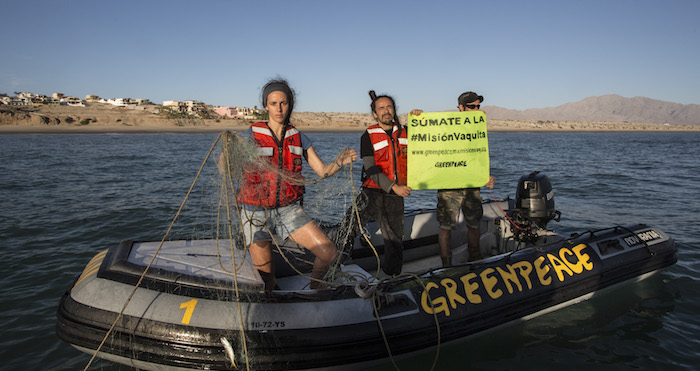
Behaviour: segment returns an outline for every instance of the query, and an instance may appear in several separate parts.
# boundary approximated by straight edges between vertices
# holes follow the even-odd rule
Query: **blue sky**
[[[369,112],[368,89],[395,96],[400,114],[417,107],[429,111],[455,110],[457,95],[471,89],[485,96],[485,104],[517,109],[552,107],[592,96],[618,94],[627,97],[641,96],[684,104],[700,104],[700,0],[646,1],[642,0],[572,1],[304,1],[58,1],[2,0],[4,38],[0,60],[0,94],[26,91],[49,95],[55,91],[84,98],[87,93],[107,98],[146,98],[158,103],[167,100],[196,100],[215,105],[260,107],[260,89],[268,79],[279,76],[287,79],[298,93],[295,111],[330,112]]]

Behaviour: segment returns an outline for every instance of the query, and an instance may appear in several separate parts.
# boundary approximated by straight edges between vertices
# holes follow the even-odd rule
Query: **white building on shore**
[[[185,114],[198,116],[203,114],[207,111],[208,107],[205,103],[197,101],[192,100],[188,100],[183,102],[177,101],[164,101],[162,106],[172,110],[176,112]]]

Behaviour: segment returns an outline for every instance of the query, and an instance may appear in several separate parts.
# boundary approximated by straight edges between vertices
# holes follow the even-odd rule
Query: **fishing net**
[[[315,256],[289,238],[284,240],[268,228],[264,219],[262,206],[256,207],[243,205],[240,189],[245,186],[249,193],[267,194],[269,182],[251,180],[250,174],[273,174],[279,181],[302,187],[306,189],[300,202],[304,210],[333,242],[339,252],[326,281],[330,284],[337,266],[349,258],[353,238],[362,230],[357,221],[358,210],[365,206],[366,201],[359,191],[359,179],[353,177],[353,165],[340,165],[345,149],[339,149],[336,158],[321,158],[327,164],[334,163],[339,169],[333,176],[319,177],[307,163],[303,163],[301,175],[282,170],[268,160],[269,156],[261,156],[260,148],[249,138],[242,137],[233,132],[224,132],[219,135],[213,144],[191,189],[178,214],[173,216],[173,226],[167,240],[194,239],[213,239],[223,241],[233,241],[234,248],[248,252],[242,229],[250,226],[247,220],[261,226],[272,235],[273,264],[276,277],[282,277],[300,274],[309,277]]]
[[[217,348],[222,345],[223,361],[219,355],[216,362],[223,362],[226,367],[254,369],[262,362],[278,356],[274,336],[267,338],[251,330],[246,319],[256,307],[254,303],[265,303],[267,299],[262,294],[262,287],[248,285],[242,274],[247,268],[251,272],[249,251],[244,240],[244,228],[252,213],[264,207],[246,207],[240,197],[243,187],[266,187],[263,181],[256,185],[250,185],[250,173],[274,174],[277,179],[307,189],[301,202],[304,210],[333,242],[338,253],[327,274],[320,279],[311,276],[315,256],[289,239],[283,240],[271,230],[274,273],[277,278],[300,279],[304,283],[275,296],[294,296],[296,291],[310,288],[310,282],[316,280],[331,288],[342,285],[351,288],[359,297],[372,300],[375,316],[379,318],[377,305],[387,298],[379,289],[369,289],[369,281],[374,282],[377,288],[383,281],[356,271],[344,271],[341,265],[349,259],[356,237],[362,236],[375,253],[377,273],[380,267],[378,253],[371,244],[368,232],[358,220],[368,201],[359,190],[359,180],[352,177],[360,163],[342,166],[343,148],[335,159],[321,159],[328,164],[335,163],[339,170],[332,176],[319,176],[305,163],[302,174],[285,172],[261,155],[259,147],[251,140],[230,132],[224,132],[217,137],[206,156],[164,235],[160,243],[151,243],[151,249],[143,263],[146,268],[85,369],[87,370],[103,346],[115,341],[111,331],[122,333],[132,331],[121,318],[122,314],[153,263],[158,259],[168,261],[168,247],[174,246],[177,254],[183,254],[201,259],[205,255],[219,260],[206,268],[200,259],[194,267],[196,275],[214,265],[219,274],[195,283],[201,285],[203,297],[231,303],[230,315],[222,314],[222,321],[230,322],[230,327],[219,331],[210,339],[204,335],[208,347]],[[196,299],[181,304],[178,308],[193,311]],[[182,277],[177,275],[179,266],[171,265],[175,273],[174,283],[180,285]],[[224,287],[205,280],[214,281],[223,276]],[[188,241],[206,241],[206,243],[193,244],[194,249],[189,249]],[[261,225],[266,223],[265,218],[254,221]],[[331,297],[320,295],[316,300],[325,300]],[[267,194],[264,189],[247,190]],[[209,250],[195,250],[205,244]],[[156,266],[154,276],[161,275]],[[184,287],[176,287],[179,293]],[[217,249],[211,250],[212,242]],[[199,285],[192,288],[199,291]]]

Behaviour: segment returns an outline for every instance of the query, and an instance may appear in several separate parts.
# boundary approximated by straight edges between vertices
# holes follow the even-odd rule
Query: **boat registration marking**
[[[642,243],[642,241],[647,242],[663,238],[658,232],[652,229],[652,230],[647,231],[639,233],[636,233],[623,239],[625,243],[629,247]]]
[[[285,321],[254,321],[249,324],[253,328],[283,328],[286,326]]]

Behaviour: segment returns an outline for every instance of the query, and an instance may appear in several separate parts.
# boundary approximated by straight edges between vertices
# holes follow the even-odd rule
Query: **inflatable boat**
[[[640,280],[676,262],[677,243],[656,227],[640,224],[617,226],[562,236],[546,228],[549,221],[559,218],[549,180],[542,174],[534,173],[521,177],[515,199],[485,200],[481,231],[482,260],[469,262],[465,223],[453,231],[453,267],[442,268],[437,241],[438,226],[434,210],[406,214],[404,266],[402,275],[386,278],[377,272],[377,255],[382,253],[382,235],[372,223],[344,247],[348,257],[327,276],[334,283],[327,288],[315,290],[308,289],[310,264],[297,263],[293,269],[276,269],[278,288],[265,294],[262,281],[247,255],[231,240],[127,241],[96,255],[61,299],[57,315],[57,336],[80,350],[97,357],[143,369],[257,369],[272,370],[341,368],[352,369],[435,348],[450,341],[465,338],[495,327],[526,319],[587,299],[604,290],[626,282]],[[305,261],[302,250],[289,243],[276,263]]]

